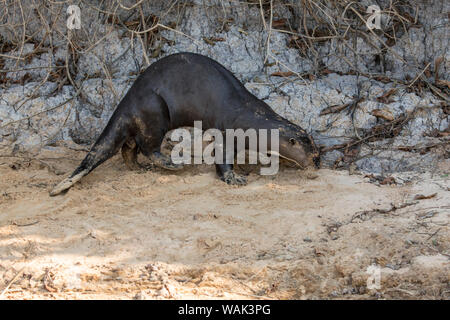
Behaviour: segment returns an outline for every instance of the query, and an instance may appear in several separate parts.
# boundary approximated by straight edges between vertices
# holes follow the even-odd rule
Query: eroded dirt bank
[[[131,172],[126,169],[121,158],[116,157],[102,165],[63,196],[49,198],[48,191],[77,165],[85,152],[60,148],[41,153],[36,159],[0,157],[0,293],[7,299],[57,298],[84,299],[107,298],[131,299],[228,298],[258,299],[371,298],[450,298],[450,234],[449,229],[450,213],[448,163],[443,163],[439,172],[395,177],[398,185],[376,185],[363,175],[325,169],[319,170],[317,179],[307,179],[303,172],[285,168],[276,177],[264,177],[250,173],[248,186],[239,188],[226,185],[215,178],[214,168],[206,166],[185,169],[177,174],[161,171]],[[369,266],[380,267],[380,288],[372,291],[366,288]]]

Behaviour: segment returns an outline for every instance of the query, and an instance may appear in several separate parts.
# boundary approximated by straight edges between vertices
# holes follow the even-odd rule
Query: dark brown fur
[[[202,120],[203,131],[212,128],[221,130],[230,129],[280,129],[280,154],[299,163],[303,167],[319,165],[319,153],[312,139],[303,129],[278,115],[265,103],[249,92],[234,75],[217,62],[207,57],[191,53],[180,53],[168,56],[152,64],[135,82],[116,109],[104,130],[86,157],[72,175],[57,186],[50,194],[55,195],[71,187],[75,182],[122,149],[122,154],[126,164],[131,169],[138,168],[136,158],[138,151],[151,158],[159,165],[168,169],[179,169],[168,158],[160,154],[160,146],[166,133],[170,130],[185,126],[193,126],[194,121]],[[230,184],[246,184],[246,179],[234,173],[232,163],[216,164],[217,172],[220,178]]]

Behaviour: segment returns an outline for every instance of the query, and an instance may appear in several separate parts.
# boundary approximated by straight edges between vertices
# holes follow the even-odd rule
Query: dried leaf
[[[414,198],[414,200],[421,200],[434,198],[437,194],[438,193],[436,193],[426,196],[421,194],[417,194]]]
[[[276,20],[272,21],[272,27],[277,28],[282,28],[286,26],[286,19],[279,19],[281,20]]]
[[[388,77],[386,76],[377,76],[375,77],[374,78],[374,79],[383,83],[388,83],[393,81]]]
[[[439,79],[439,68],[444,59],[444,56],[440,56],[442,57],[438,57],[435,61],[435,66],[434,71],[435,77],[435,81],[436,83]]]
[[[436,83],[436,85],[440,86],[445,87],[445,86],[450,89],[450,81],[446,80],[437,80]]]
[[[383,119],[387,121],[392,121],[394,120],[394,116],[393,115],[389,110],[383,109],[376,109],[372,111],[371,114],[376,117],[379,118]]]
[[[392,97],[391,96],[397,92],[397,89],[395,88],[393,88],[389,90],[381,96],[379,97],[377,97],[377,101],[381,102],[386,104],[391,103],[394,101],[388,98]]]
[[[275,72],[270,75],[271,76],[286,77],[288,77],[294,75],[296,74],[290,71],[286,71],[288,72]]]
[[[212,37],[209,39],[215,42],[221,42],[225,41],[225,38],[221,37]]]
[[[205,37],[203,37],[203,41],[208,44],[214,46],[215,44],[216,43],[209,38]]]
[[[124,24],[128,27],[137,25],[141,22],[138,20],[132,20],[130,21],[126,21]]]
[[[345,103],[347,104],[338,105],[334,105],[326,108],[322,110],[320,114],[318,115],[320,116],[327,115],[325,114],[337,113],[343,110],[348,107],[351,103]]]
[[[443,131],[439,131],[439,130],[435,128],[430,132],[429,133],[425,133],[424,136],[433,137],[437,137],[435,138],[442,137],[446,137],[450,135],[450,128],[447,128],[447,129]]]

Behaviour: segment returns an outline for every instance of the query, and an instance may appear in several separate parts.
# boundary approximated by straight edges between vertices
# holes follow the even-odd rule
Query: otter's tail
[[[110,158],[117,153],[129,136],[130,134],[130,118],[122,115],[116,110],[98,139],[92,147],[90,151],[75,171],[67,178],[61,182],[50,192],[50,196],[55,196],[70,188],[83,177],[89,173],[99,165]]]

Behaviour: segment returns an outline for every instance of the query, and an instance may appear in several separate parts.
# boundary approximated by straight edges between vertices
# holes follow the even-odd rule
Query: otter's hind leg
[[[142,103],[144,104],[152,106],[152,112],[145,110],[140,116],[136,124],[138,131],[135,137],[135,142],[141,153],[152,161],[154,165],[169,170],[178,170],[183,168],[183,166],[178,164],[173,163],[170,157],[165,155],[161,154],[161,145],[166,134],[169,130],[169,121],[170,115],[165,101],[159,96],[159,95],[148,93],[146,100]],[[133,158],[133,153],[126,151],[126,146],[124,150],[125,154],[124,157]]]
[[[123,159],[125,164],[129,170],[138,170],[142,168],[142,166],[137,162],[138,148],[138,147],[134,139],[133,138],[128,140],[123,144],[121,151]]]
[[[179,170],[183,168],[183,165],[173,163],[170,157],[162,154],[160,151],[161,147],[161,143],[164,137],[163,132],[159,132],[156,130],[152,130],[152,128],[148,128],[144,134],[138,134],[136,137],[136,142],[137,146],[144,156],[148,157],[152,161],[152,165],[165,169],[170,170]]]

